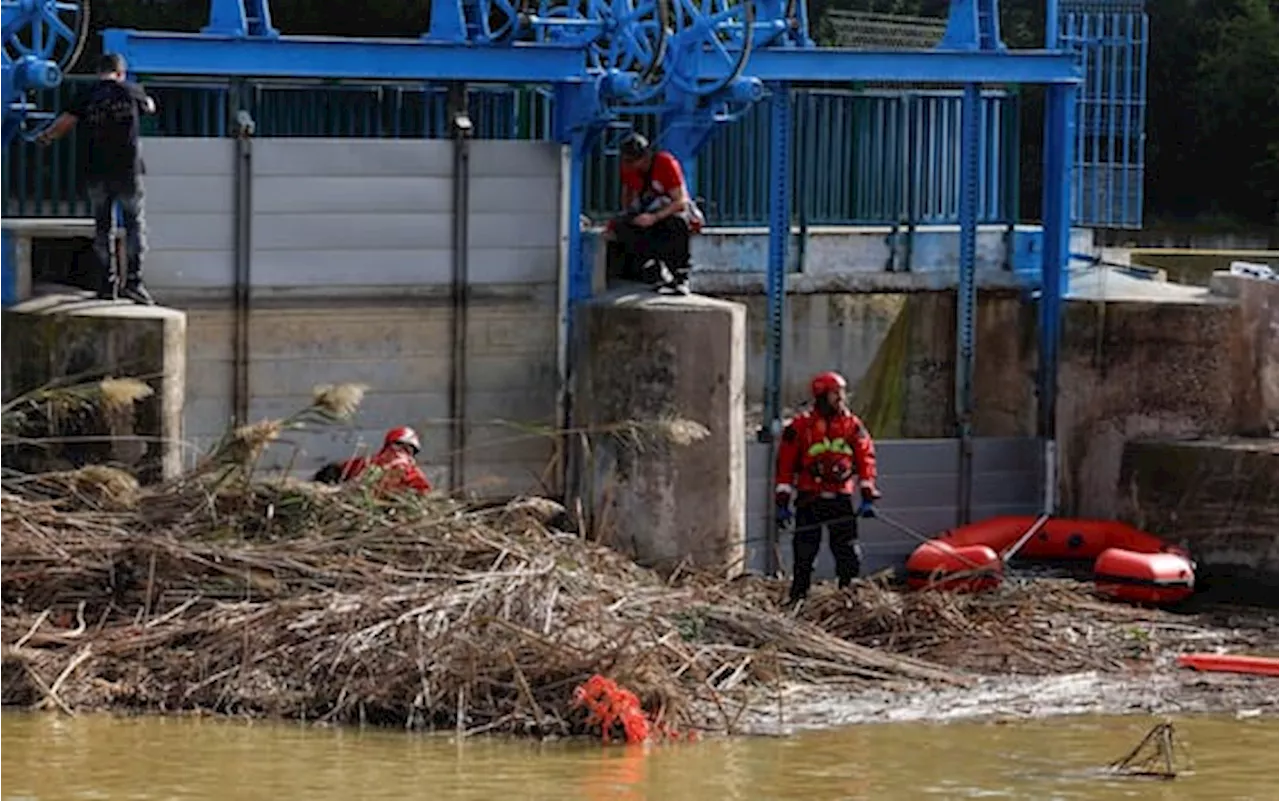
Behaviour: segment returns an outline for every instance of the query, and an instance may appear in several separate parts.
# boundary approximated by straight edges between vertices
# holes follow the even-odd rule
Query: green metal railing
[[[796,92],[795,205],[809,225],[950,223],[957,219],[959,191],[959,93],[942,91],[820,90]],[[445,90],[411,85],[339,83],[303,85],[257,81],[183,82],[146,81],[161,111],[145,123],[144,136],[228,137],[235,109],[247,108],[255,119],[257,137],[440,138],[447,135],[447,100]],[[698,161],[694,180],[711,224],[761,227],[767,223],[767,112],[758,107],[718,132]],[[4,214],[22,217],[83,217],[88,213],[79,179],[83,143],[70,136],[47,149],[19,142],[4,154]],[[1002,91],[983,95],[983,140],[980,221],[1009,223],[1017,212],[1017,96]],[[538,89],[497,88],[473,90],[470,101],[478,138],[542,140],[550,138],[553,107],[549,93]],[[586,214],[599,217],[615,209],[619,195],[616,159],[601,153],[586,168]],[[86,81],[75,77],[40,99],[41,107],[60,112]],[[652,121],[641,119],[636,126],[652,134]]]

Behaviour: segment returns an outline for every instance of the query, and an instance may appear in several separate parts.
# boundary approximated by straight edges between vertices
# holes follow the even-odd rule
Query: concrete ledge
[[[28,236],[34,238],[73,238],[92,237],[94,233],[94,222],[92,218],[19,218],[5,217],[0,222],[0,227],[21,236]]]
[[[1138,526],[1190,548],[1197,559],[1203,589],[1230,600],[1261,601],[1274,605],[1280,582],[1277,554],[1280,501],[1277,466],[1280,449],[1275,439],[1146,440],[1130,441],[1124,448],[1120,486],[1129,499],[1122,515]]]
[[[855,293],[893,293],[934,292],[956,288],[957,282],[955,275],[939,273],[849,271],[843,273],[809,274],[791,273],[787,278],[787,292],[793,294]],[[710,294],[764,294],[766,290],[766,277],[763,273],[741,272],[726,272],[694,269],[689,283],[695,291]],[[1013,272],[983,273],[981,289],[1020,291],[1025,283]]]
[[[3,239],[4,285],[4,301],[6,305],[15,304],[31,297],[33,288],[32,245],[34,239],[54,239],[93,238],[94,222],[89,218],[22,218],[6,217],[0,220],[0,235]]]
[[[108,377],[145,380],[154,394],[136,404],[131,419],[98,419],[80,422],[92,430],[52,431],[45,435],[80,439],[33,448],[27,455],[36,460],[25,469],[109,462],[131,468],[145,481],[173,477],[181,471],[182,417],[185,388],[186,314],[165,307],[146,307],[124,302],[99,301],[86,293],[49,295],[32,299],[3,311],[3,395],[6,400],[53,382],[82,383]]]

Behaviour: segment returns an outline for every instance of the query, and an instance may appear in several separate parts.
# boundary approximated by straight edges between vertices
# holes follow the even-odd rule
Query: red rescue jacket
[[[411,490],[426,494],[432,490],[430,482],[417,464],[413,456],[406,452],[395,448],[388,448],[380,451],[371,458],[358,457],[344,462],[342,470],[342,480],[347,481],[358,477],[371,467],[378,467],[384,472],[378,484],[378,490],[388,492]]]
[[[856,489],[869,490],[873,497],[880,495],[876,489],[877,470],[874,441],[860,418],[848,411],[828,419],[813,409],[798,415],[785,426],[777,453],[776,480],[779,490],[794,490],[800,493],[831,493],[852,495]]]

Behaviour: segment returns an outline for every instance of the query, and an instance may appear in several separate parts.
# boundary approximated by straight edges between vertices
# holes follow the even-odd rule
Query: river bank
[[[1277,681],[1258,677],[1203,677],[1173,667],[1174,654],[1191,651],[1275,653],[1276,612],[1213,607],[1181,614],[1102,602],[1082,583],[1044,579],[1010,582],[997,592],[976,596],[902,592],[877,580],[863,580],[845,593],[823,587],[797,614],[780,608],[784,584],[757,577],[728,582],[688,572],[662,577],[575,535],[564,508],[540,498],[498,506],[470,506],[441,499],[384,501],[360,487],[333,488],[292,481],[260,481],[218,468],[147,489],[104,467],[6,483],[2,500],[4,703],[57,709],[168,713],[188,711],[330,723],[366,723],[413,729],[560,737],[599,731],[575,702],[575,689],[593,675],[606,675],[636,693],[657,730],[673,733],[768,733],[876,720],[934,720],[1095,712],[1194,710],[1275,714]]]

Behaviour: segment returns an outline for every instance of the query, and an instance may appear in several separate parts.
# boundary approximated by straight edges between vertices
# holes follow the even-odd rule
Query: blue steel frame
[[[569,304],[577,304],[591,295],[591,269],[584,259],[579,221],[583,199],[583,165],[596,139],[625,110],[660,111],[663,145],[689,164],[717,124],[733,115],[725,109],[755,102],[768,86],[771,127],[770,238],[768,273],[768,376],[762,438],[769,442],[782,426],[781,378],[787,253],[791,228],[791,85],[839,80],[964,85],[961,155],[964,186],[960,213],[961,249],[957,335],[957,432],[967,441],[971,413],[975,297],[976,173],[979,156],[978,91],[981,83],[1046,85],[1043,223],[1044,231],[1040,329],[1039,432],[1051,449],[1063,283],[1068,256],[1073,105],[1082,72],[1078,57],[1057,47],[1058,0],[1046,0],[1046,50],[1008,51],[999,38],[997,0],[951,0],[947,31],[938,49],[881,51],[814,48],[806,30],[781,37],[777,32],[796,28],[779,0],[755,0],[754,47],[746,62],[745,78],[733,78],[723,44],[667,47],[668,69],[723,85],[718,96],[709,98],[671,83],[658,104],[635,103],[635,75],[588,70],[585,45],[469,42],[468,11],[474,17],[476,0],[433,3],[431,30],[422,40],[357,39],[282,36],[271,27],[267,0],[212,0],[211,23],[200,35],[108,29],[103,36],[106,49],[124,54],[133,70],[155,75],[351,78],[426,81],[481,81],[553,84],[556,100],[556,140],[572,148],[569,184]],[[1050,489],[1045,506],[1054,505]]]
[[[0,59],[0,102],[3,106],[0,122],[0,135],[6,151],[16,137],[32,138],[37,131],[27,128],[28,122],[48,118],[49,114],[41,114],[28,99],[29,92],[55,88],[61,84],[63,72],[79,55],[87,27],[87,9],[78,3],[64,0],[3,0],[0,4],[0,40],[4,44]],[[7,228],[0,232],[0,304],[7,306],[17,302],[16,240]],[[75,30],[63,20],[67,14],[76,19]]]
[[[1109,228],[1142,228],[1144,195],[1146,82],[1149,23],[1144,0],[1062,0],[1057,31],[1064,49],[1077,54],[1085,68],[1085,77],[1077,96],[1076,156],[1071,212],[1075,224]]]

